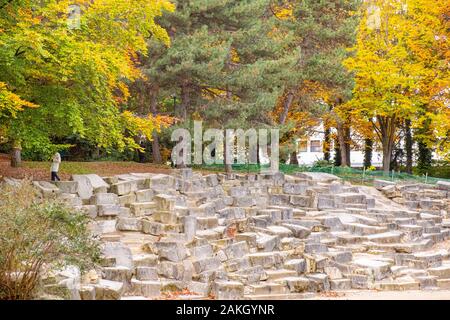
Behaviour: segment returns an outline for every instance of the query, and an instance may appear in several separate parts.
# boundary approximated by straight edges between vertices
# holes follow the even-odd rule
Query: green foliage
[[[41,198],[29,182],[24,182],[19,186],[0,185],[0,223],[2,227],[0,231],[0,299],[29,299],[34,297],[43,271],[47,268],[59,268],[69,265],[78,266],[82,271],[94,266],[100,255],[98,242],[92,238],[88,229],[89,218],[86,214],[70,209],[63,204],[54,200],[46,200]]]
[[[430,173],[430,169],[432,165],[432,151],[424,142],[420,141],[419,140],[418,145],[417,166],[415,171],[419,174],[425,174]]]
[[[433,177],[443,178],[446,179],[450,179],[450,163],[447,161],[434,161],[432,166],[429,170],[429,175]]]
[[[81,7],[80,28],[70,29],[67,24],[68,8],[72,2],[67,0],[52,0],[38,1],[24,0],[7,3],[0,11],[0,116],[3,109],[14,110],[31,102],[39,108],[27,108],[23,112],[15,113],[0,124],[0,129],[9,140],[20,141],[25,151],[47,154],[53,148],[53,139],[76,134],[101,147],[114,147],[120,150],[137,147],[128,136],[129,121],[125,121],[122,112],[129,94],[127,84],[141,76],[135,64],[137,54],[147,54],[146,38],[151,37],[168,45],[169,39],[165,30],[155,23],[155,18],[162,15],[164,10],[172,10],[173,6],[167,1],[125,0],[98,0],[94,1],[80,0],[75,2]],[[16,96],[11,95],[2,88],[4,82]],[[3,103],[5,95],[9,98],[10,104]]]
[[[333,165],[330,161],[322,160],[317,160],[319,161],[315,161],[312,166],[314,168],[327,168],[332,166]]]
[[[291,76],[288,71],[294,67],[297,59],[291,55],[295,52],[289,44],[293,37],[292,32],[282,28],[282,22],[269,12],[271,0],[240,1],[205,0],[175,1],[177,8],[175,12],[166,15],[160,20],[171,36],[171,46],[168,48],[152,41],[149,48],[149,59],[144,62],[144,70],[150,80],[151,85],[157,93],[160,101],[164,101],[174,94],[178,97],[175,114],[182,119],[184,111],[194,117],[203,119],[212,127],[238,127],[263,126],[272,122],[266,114],[272,109],[283,89],[283,84]]]

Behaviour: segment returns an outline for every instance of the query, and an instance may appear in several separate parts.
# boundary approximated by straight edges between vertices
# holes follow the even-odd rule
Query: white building
[[[307,139],[300,139],[298,142],[298,152],[297,156],[299,165],[311,165],[315,162],[324,159],[323,147],[324,143],[324,130],[323,125],[319,125],[314,131]],[[361,150],[352,150],[350,154],[351,167],[363,167],[364,159],[364,152]],[[382,153],[377,151],[378,150],[373,150],[372,155],[372,165],[376,167],[382,166],[382,160],[383,158]],[[330,151],[331,157],[329,158],[334,159],[335,154],[334,147],[334,143],[335,142],[331,141]]]

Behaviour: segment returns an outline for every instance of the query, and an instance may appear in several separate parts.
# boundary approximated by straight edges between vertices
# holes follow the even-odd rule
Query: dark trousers
[[[58,172],[53,172],[52,170],[51,175],[51,181],[60,181],[60,179],[57,173]]]

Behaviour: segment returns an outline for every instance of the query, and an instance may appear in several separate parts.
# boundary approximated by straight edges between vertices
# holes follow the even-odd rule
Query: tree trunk
[[[372,166],[373,142],[373,140],[369,138],[367,138],[365,139],[364,156],[364,167],[367,168],[371,167]]]
[[[261,165],[260,152],[259,138],[257,141],[257,164],[258,166]]]
[[[293,101],[294,95],[295,94],[291,91],[289,91],[289,92],[284,103],[284,106],[283,111],[280,116],[280,120],[279,120],[281,125],[284,125],[287,119],[288,113]]]
[[[390,170],[390,166],[392,158],[392,153],[394,144],[396,124],[396,116],[387,118],[385,117],[377,116],[377,120],[379,124],[379,128],[377,128],[381,139],[383,152],[383,171],[385,175],[388,175]]]
[[[345,140],[346,140],[346,133],[341,122],[338,122],[337,126],[339,145],[339,149],[341,162],[341,166],[348,166],[348,159],[347,157],[348,153],[346,149],[347,144]]]
[[[20,143],[14,142],[14,145],[11,154],[11,167],[16,168],[20,167],[21,165],[21,147]]]
[[[334,142],[334,166],[341,166],[342,162],[341,156],[339,143],[338,139],[335,139]]]
[[[152,134],[152,153],[153,163],[157,164],[161,164],[162,163],[162,159],[159,141],[159,138],[158,133],[155,129]],[[152,115],[155,116],[157,115],[157,92],[153,92],[153,93],[151,97],[151,104],[150,104]]]
[[[228,150],[227,145],[227,141],[226,136],[227,138],[226,132],[226,128],[224,131],[224,138],[225,136],[224,143],[224,159],[225,173],[227,174],[231,174],[232,172],[232,168],[231,159],[227,159],[227,154]]]
[[[152,134],[152,147],[153,163],[157,164],[161,164],[162,162],[162,158],[160,149],[159,138],[158,134],[155,130]]]
[[[324,160],[328,162],[329,162],[331,158],[330,152],[331,140],[331,131],[329,127],[328,126],[325,128],[324,135],[324,146],[323,144]]]
[[[345,143],[346,161],[346,166],[347,166],[351,167],[351,143],[350,145],[351,138],[350,127],[350,123],[346,123],[344,130]]]
[[[187,120],[187,112],[190,102],[190,95],[189,88],[187,85],[183,85],[181,88],[181,97],[180,112],[180,116],[183,121]]]
[[[389,175],[391,161],[392,153],[392,148],[390,147],[388,142],[383,142],[383,171],[384,175]]]
[[[299,164],[298,162],[297,153],[298,152],[294,151],[290,154],[290,164],[293,165],[297,165]]]
[[[413,154],[412,147],[413,143],[411,129],[411,122],[408,118],[406,121],[405,119],[405,139],[406,159],[406,172],[410,174],[412,174],[413,160]]]

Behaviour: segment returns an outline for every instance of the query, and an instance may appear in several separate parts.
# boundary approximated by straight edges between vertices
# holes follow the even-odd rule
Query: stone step
[[[390,267],[394,264],[389,262],[384,261],[376,260],[372,258],[357,258],[359,259],[355,259],[352,263],[358,267],[368,270],[375,280],[381,280],[387,277],[390,273]]]
[[[269,295],[284,294],[289,293],[289,289],[284,285],[280,283],[272,282],[261,282],[260,284],[256,284],[250,285],[246,287],[246,294],[251,295]]]
[[[135,279],[131,279],[131,293],[135,295],[147,297],[145,298],[155,298],[160,296],[161,294],[161,282],[159,281],[153,281],[147,280],[143,281]]]
[[[355,244],[360,243],[368,239],[366,238],[368,237],[363,236],[348,234],[339,234],[341,235],[337,235],[337,244],[340,245]]]
[[[269,269],[279,265],[282,263],[282,259],[280,254],[276,252],[260,252],[262,253],[258,253],[248,254],[247,256],[250,260],[250,261],[253,266],[261,266],[266,269]]]
[[[274,281],[281,284],[287,287],[291,293],[300,293],[308,291],[311,287],[311,280],[305,277],[300,276],[289,276],[281,278],[280,278]]]
[[[155,208],[155,202],[138,202],[134,203],[131,203],[129,207],[130,207],[131,214],[135,216],[141,216],[148,215],[152,214],[152,213]]]
[[[244,299],[249,300],[299,300],[310,299],[314,297],[315,293],[310,292],[307,292],[303,293],[296,293],[274,294],[254,294],[244,295]]]
[[[441,266],[427,269],[428,273],[441,279],[446,279],[450,278],[450,265],[443,265]]]
[[[334,291],[341,290],[350,290],[352,286],[351,285],[351,281],[352,280],[343,278],[341,279],[331,279],[330,282],[330,289]]]
[[[443,289],[450,289],[450,278],[446,278],[448,279],[437,279],[437,284],[438,288]]]
[[[211,229],[217,227],[219,224],[218,218],[216,217],[198,217],[196,218],[197,222],[197,228],[198,230],[202,230]]]
[[[367,240],[372,242],[379,243],[391,243],[400,242],[401,238],[403,234],[402,232],[386,232],[382,233],[374,234],[367,236]]]
[[[387,229],[386,227],[372,226],[367,225],[358,223],[343,223],[344,229],[353,234],[362,235],[369,235],[382,233],[388,230]]]
[[[387,281],[383,281],[379,283],[375,284],[375,286],[381,290],[392,291],[398,291],[415,290],[419,290],[420,286],[419,282],[411,279],[412,280],[405,280]]]
[[[278,280],[279,279],[289,277],[294,277],[298,275],[298,273],[294,270],[282,269],[279,269],[275,270],[266,270],[267,278],[268,281]]]

